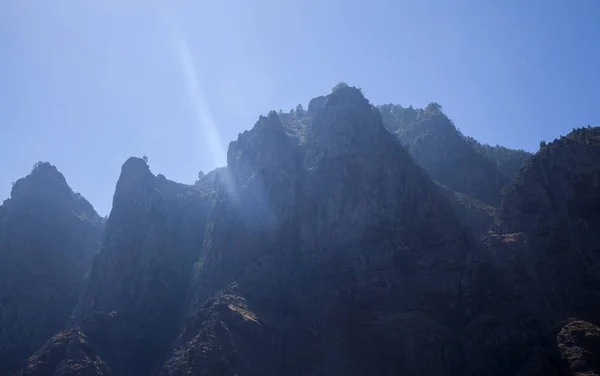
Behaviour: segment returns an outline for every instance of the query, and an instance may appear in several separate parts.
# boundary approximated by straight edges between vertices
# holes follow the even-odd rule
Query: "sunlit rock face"
[[[98,248],[103,222],[90,204],[80,195],[73,192],[60,172],[48,163],[37,163],[29,175],[15,182],[9,199],[0,206],[0,374],[11,374],[24,359],[40,346],[52,335],[64,327],[77,299],[85,275]]]

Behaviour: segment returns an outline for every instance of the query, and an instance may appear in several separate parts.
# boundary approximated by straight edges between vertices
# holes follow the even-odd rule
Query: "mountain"
[[[366,374],[395,375],[400,371],[415,372],[426,368],[421,359],[430,358],[439,371],[446,364],[433,338],[443,338],[462,320],[463,288],[462,280],[475,244],[438,188],[413,161],[394,136],[385,131],[379,112],[354,88],[341,88],[326,97],[315,117],[283,124],[274,112],[260,119],[251,131],[244,132],[230,145],[228,153],[229,185],[222,189],[210,221],[214,224],[207,234],[213,241],[205,243],[201,255],[201,268],[196,272],[197,290],[192,306],[193,318],[187,325],[175,351],[163,370],[163,375],[176,375],[183,370],[198,374],[257,374],[281,375]],[[411,333],[413,327],[430,332],[430,339]],[[408,348],[411,353],[399,354],[397,348]]]
[[[567,311],[574,314],[597,311],[600,259],[600,197],[598,189],[600,182],[600,128],[585,128],[576,130],[542,148],[523,168],[505,196],[494,227],[496,238],[516,238],[505,257],[511,257],[513,264],[522,266],[516,276],[522,289],[530,292],[531,309],[540,311],[550,307],[558,312]]]
[[[113,208],[107,221],[99,252],[93,263],[82,294],[75,310],[75,324],[83,329],[98,346],[99,350],[116,375],[146,375],[161,364],[184,319],[184,308],[190,275],[204,239],[204,232],[210,199],[203,192],[195,187],[169,181],[162,175],[154,176],[144,160],[130,157],[123,166],[116,188],[113,201]]]
[[[389,355],[398,346],[421,348],[442,366],[441,356],[415,337],[392,339],[389,332],[402,333],[419,324],[441,338],[462,320],[463,278],[475,243],[439,189],[413,161],[395,137],[385,131],[380,114],[355,88],[343,88],[326,97],[315,117],[284,125],[275,112],[260,118],[252,130],[245,132],[229,145],[227,169],[203,176],[194,186],[183,186],[152,175],[144,161],[132,158],[123,165],[99,254],[93,263],[85,289],[78,303],[74,318],[115,374],[146,375],[158,371],[171,343],[176,347],[162,369],[162,375],[191,374],[320,374],[324,372],[362,374],[371,370],[390,375],[401,369],[418,370],[424,366],[407,356],[405,366]],[[378,338],[380,352],[364,346],[366,338]]]
[[[466,137],[457,129],[452,121],[443,113],[440,104],[430,103],[425,109],[418,109],[391,104],[379,106],[385,126],[390,132],[398,137],[418,164],[424,168],[432,179],[441,186],[461,217],[478,237],[486,235],[493,222],[496,211],[500,203],[502,189],[514,179],[519,169],[532,155],[522,150],[514,150],[499,146],[494,147],[480,143],[470,137]]]
[[[507,182],[505,178],[493,162],[473,149],[461,135],[451,121],[441,110],[441,106],[433,103],[426,108],[411,111],[412,107],[401,110],[394,106],[389,105],[380,107],[386,127],[399,138],[415,160],[420,165],[427,171],[433,180],[453,190],[463,193],[496,207],[500,200],[500,191]]]
[[[435,103],[422,110],[373,107],[359,89],[339,84],[330,94],[312,99],[306,111],[299,105],[293,113],[270,113],[228,145],[227,166],[200,176],[194,185],[179,184],[151,172],[146,160],[132,157],[125,162],[115,189],[112,212],[104,225],[98,218],[95,246],[87,263],[75,263],[75,269],[90,270],[67,285],[80,291],[78,297],[65,289],[51,290],[73,299],[61,311],[63,323],[36,340],[28,354],[7,353],[17,376],[73,375],[116,376],[388,375],[409,374],[463,376],[599,375],[600,344],[597,252],[600,248],[600,128],[580,129],[545,146],[519,167],[511,184],[498,159],[492,159],[461,134]],[[29,227],[32,221],[7,222],[19,197],[38,197],[30,192],[47,189],[45,201],[61,203],[59,213],[90,219],[92,207],[62,184],[16,184],[11,199],[0,208],[0,234],[14,244],[24,230],[44,244],[62,244]],[[3,247],[0,258],[24,269],[37,265],[25,248]],[[63,279],[64,274],[52,274],[54,263],[43,264],[46,285]],[[80,238],[84,231],[76,227],[62,230]],[[35,291],[23,282],[15,292]],[[67,266],[72,258],[55,259]],[[3,278],[13,266],[1,268]],[[46,315],[47,305],[35,312]]]
[[[492,146],[488,144],[482,144],[473,138],[466,136],[465,139],[474,149],[495,163],[498,169],[505,177],[507,179],[512,182],[516,177],[519,169],[531,158],[532,154],[520,149],[517,150],[508,148],[498,145]]]
[[[545,356],[532,361],[539,367],[563,375],[600,375],[600,351],[597,326],[600,303],[598,291],[600,280],[598,252],[600,248],[600,195],[598,189],[600,181],[600,127],[576,130],[542,148],[527,162],[507,191],[488,240],[488,251],[494,264],[505,274],[515,293],[510,304],[535,317],[540,329],[538,345]]]
[[[53,166],[48,163],[38,163],[27,177],[17,180],[13,186],[10,199],[6,200],[0,208],[0,374],[10,374],[24,358],[46,341],[49,337],[63,328],[78,298],[83,279],[98,249],[98,245],[104,222],[94,210],[90,203],[70,189],[63,175]]]

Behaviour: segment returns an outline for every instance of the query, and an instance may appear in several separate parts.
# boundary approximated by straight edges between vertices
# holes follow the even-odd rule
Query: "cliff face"
[[[463,193],[450,189],[444,186],[440,185],[441,190],[445,195],[457,214],[469,227],[473,234],[479,238],[486,236],[492,225],[496,214],[497,208]]]
[[[108,219],[100,250],[93,262],[85,288],[75,310],[75,323],[80,326],[98,346],[105,359],[116,374],[144,375],[161,364],[171,342],[176,338],[184,317],[184,310],[189,276],[203,242],[208,200],[201,191],[193,187],[168,181],[164,176],[154,176],[143,159],[131,158],[123,165],[113,200],[113,208]]]
[[[339,374],[359,375],[373,373],[383,375],[423,371],[434,372],[453,367],[453,360],[444,358],[443,340],[461,320],[464,283],[462,279],[474,247],[473,242],[439,189],[413,161],[397,140],[384,129],[379,112],[355,88],[343,88],[328,96],[308,127],[300,121],[283,125],[275,113],[260,119],[255,127],[230,144],[228,155],[229,185],[224,183],[212,213],[201,258],[201,266],[196,272],[197,289],[192,308],[200,307],[178,341],[179,346],[162,372],[166,375],[186,374],[180,369],[191,370],[192,374],[267,374],[306,375]],[[216,293],[215,303],[202,306],[202,302]],[[247,342],[234,339],[248,332]],[[257,361],[248,364],[251,353]]]
[[[399,138],[416,162],[425,169],[433,180],[448,188],[473,197],[495,207],[499,204],[501,188],[509,182],[498,169],[494,162],[475,150],[459,132],[438,105],[430,104],[425,110],[414,110],[415,114],[411,116],[412,112],[406,110],[400,114],[386,106],[380,108],[384,116],[386,127]]]
[[[500,200],[502,188],[514,178],[522,156],[518,151],[500,147],[495,148],[480,144],[472,138],[463,136],[456,128],[452,122],[441,110],[441,106],[431,102],[425,109],[404,108],[398,105],[385,105],[377,107],[382,115],[385,127],[400,140],[417,163],[424,168],[432,179],[439,184],[463,221],[468,224],[472,232],[478,237],[485,236],[492,225]]]
[[[0,374],[9,374],[31,353],[52,335],[63,328],[80,292],[83,278],[97,249],[103,224],[99,216],[85,199],[71,190],[62,174],[53,166],[47,163],[37,163],[30,175],[14,183],[10,198],[0,206]]]
[[[537,341],[537,355],[532,354],[529,360],[530,369],[522,375],[552,374],[571,375],[595,374],[600,356],[596,339],[600,297],[598,293],[600,274],[598,259],[600,220],[600,195],[598,189],[600,174],[600,128],[578,130],[542,148],[522,169],[504,197],[494,228],[487,240],[490,259],[509,281],[514,293],[509,304],[522,314],[526,313],[537,322],[539,339],[531,343],[529,352]]]
[[[0,345],[4,370],[17,370],[17,375],[126,375],[131,376],[374,375],[593,375],[598,373],[598,312],[600,228],[600,130],[581,129],[541,149],[521,170],[506,192],[498,212],[493,203],[505,181],[496,164],[470,146],[434,103],[425,110],[394,109],[398,124],[392,129],[359,90],[341,85],[331,94],[311,100],[306,113],[261,116],[255,126],[229,145],[227,166],[201,176],[192,187],[152,174],[143,159],[131,158],[123,165],[114,196],[113,208],[99,243],[101,221],[87,202],[73,193],[53,167],[43,164],[15,185],[11,199],[0,207]],[[482,244],[473,234],[485,233],[495,215],[495,225]],[[61,332],[74,307],[71,328]],[[97,249],[87,277],[81,282]],[[17,367],[36,347],[38,351]],[[77,304],[74,298],[83,283]]]
[[[551,308],[578,311],[596,309],[599,301],[598,290],[600,279],[600,261],[598,252],[600,248],[600,197],[598,190],[600,183],[600,128],[579,129],[543,148],[526,164],[504,198],[495,226],[496,233],[505,236],[512,236],[521,240],[514,243],[519,250],[512,248],[511,261],[520,266],[518,276],[522,289],[527,288],[532,295],[531,304],[535,309]],[[507,256],[507,252],[498,256]]]

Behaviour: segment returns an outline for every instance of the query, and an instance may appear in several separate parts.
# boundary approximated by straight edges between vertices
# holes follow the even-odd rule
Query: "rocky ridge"
[[[387,128],[400,139],[417,163],[425,169],[433,180],[448,188],[468,195],[485,202],[489,205],[498,206],[500,199],[500,191],[509,182],[497,168],[495,163],[474,149],[458,131],[453,123],[442,111],[438,104],[432,103],[424,109],[413,110],[384,106],[380,107]]]
[[[277,354],[274,358],[261,364],[280,364],[278,371],[262,369],[263,374],[316,375],[324,372],[362,374],[376,365],[379,374],[394,374],[400,369],[396,359],[385,357],[359,345],[369,338],[378,334],[382,352],[392,352],[399,343],[386,338],[385,332],[405,330],[415,320],[439,327],[440,336],[461,321],[463,277],[475,243],[437,187],[413,161],[397,140],[384,129],[379,112],[355,88],[343,88],[330,95],[309,126],[298,123],[283,125],[274,112],[260,119],[253,129],[240,135],[229,147],[228,166],[231,176],[231,187],[221,190],[211,221],[214,225],[207,235],[212,241],[202,248],[202,267],[197,273],[197,302],[201,302],[224,287],[234,285],[235,299],[243,299],[268,336],[264,341],[274,345],[263,354]],[[406,355],[404,369],[418,369],[418,365]],[[410,345],[411,338],[405,338],[413,353],[426,344]],[[204,351],[203,342],[194,351]],[[167,368],[166,374],[177,374]]]
[[[269,113],[229,145],[226,167],[202,176],[192,187],[153,175],[144,161],[133,157],[123,165],[106,229],[73,315],[74,329],[54,337],[22,365],[20,374],[143,375],[382,375],[413,374],[436,375],[594,375],[598,369],[597,288],[597,189],[600,164],[598,128],[581,129],[544,147],[522,168],[497,205],[506,177],[497,164],[454,136],[461,136],[437,105],[402,115],[399,129],[391,130],[384,110],[373,107],[358,89],[342,86],[329,95],[312,99],[306,113],[286,114]],[[464,171],[464,157],[481,161],[475,175],[457,179],[436,172],[442,161]],[[483,211],[496,222],[491,228],[473,219]],[[424,150],[444,146],[444,151],[431,157]],[[476,238],[491,229],[483,243]]]

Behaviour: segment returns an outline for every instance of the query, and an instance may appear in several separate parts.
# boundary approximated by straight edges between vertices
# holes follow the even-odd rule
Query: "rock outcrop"
[[[314,118],[317,114],[319,110],[325,107],[326,101],[326,97],[324,96],[318,96],[320,97],[313,98],[309,103],[307,112],[309,116]]]
[[[342,88],[328,96],[309,126],[298,124],[283,125],[274,112],[260,119],[253,129],[242,134],[230,145],[228,153],[229,186],[223,186],[211,215],[199,269],[195,271],[196,291],[191,310],[201,307],[163,372],[167,375],[185,374],[174,365],[188,353],[184,368],[190,370],[189,359],[199,359],[195,374],[218,375],[248,374],[277,375],[367,374],[394,375],[403,372],[450,369],[459,362],[446,358],[444,341],[463,318],[465,276],[475,243],[439,189],[413,161],[394,136],[385,130],[379,113],[355,88]],[[253,356],[264,361],[248,364],[247,347],[231,338],[246,330],[252,332]],[[202,302],[216,294],[233,296],[249,308],[238,309],[236,304],[217,303],[202,307]]]
[[[600,298],[599,294],[600,272],[598,254],[600,247],[600,195],[598,188],[600,181],[600,127],[577,130],[551,143],[535,154],[519,173],[516,180],[509,188],[505,196],[493,230],[487,240],[491,261],[503,274],[512,287],[514,293],[509,304],[518,310],[518,314],[528,313],[540,326],[537,345],[540,349],[536,354],[531,352],[535,342],[529,345],[530,358],[529,363],[558,374],[571,375],[597,371],[597,362],[600,358],[594,339],[597,334],[593,324],[585,323],[581,319],[594,321],[599,319]],[[588,334],[580,334],[578,328],[584,328]],[[565,319],[572,322],[563,327]],[[522,373],[532,375],[541,373]]]
[[[432,103],[427,108],[416,110],[411,108],[399,110],[393,106],[380,106],[386,127],[400,139],[417,163],[425,169],[433,180],[448,188],[475,198],[495,207],[499,204],[502,188],[509,182],[498,169],[495,163],[474,149],[458,131],[450,119],[442,113],[440,105]]]
[[[281,344],[276,333],[271,333],[267,323],[260,321],[247,305],[244,298],[237,295],[233,288],[228,291],[219,293],[216,297],[207,300],[203,307],[190,317],[178,341],[178,345],[172,356],[165,364],[161,376],[206,375],[233,376],[243,374],[251,375],[266,374],[279,374],[282,369],[280,358],[280,348]]]
[[[600,192],[600,127],[578,130],[549,144],[538,152],[525,166],[505,196],[495,225],[495,235],[519,237],[520,241],[512,243],[512,247],[498,255],[516,268],[515,278],[533,311],[568,311],[572,314],[594,312],[600,307]]]
[[[50,376],[54,375],[67,376],[112,376],[111,371],[107,364],[99,357],[94,348],[89,342],[85,334],[77,330],[67,330],[57,334],[50,339],[23,364],[15,376]]]
[[[117,375],[147,375],[162,364],[172,341],[177,337],[185,316],[185,305],[190,275],[203,243],[209,198],[197,187],[171,182],[161,175],[153,176],[144,160],[132,157],[123,165],[113,200],[113,208],[107,221],[100,251],[93,262],[85,288],[75,310],[75,324],[81,327],[98,345],[99,351]]]
[[[595,376],[600,375],[600,327],[591,323],[580,320],[575,320],[566,324],[560,331],[557,337],[558,348],[562,362],[562,371],[566,374],[576,376]]]
[[[600,128],[580,129],[542,148],[520,170],[497,206],[507,175],[496,162],[468,142],[434,103],[423,110],[372,106],[358,89],[339,84],[330,95],[315,98],[301,115],[270,112],[228,146],[227,166],[201,176],[193,186],[175,183],[152,173],[144,159],[130,158],[123,166],[100,244],[97,237],[103,224],[87,202],[71,191],[52,165],[38,165],[30,176],[16,183],[11,197],[0,209],[0,372],[17,370],[17,376],[70,375],[164,376],[375,375],[522,376],[597,375],[600,369],[600,295]],[[25,350],[31,353],[53,334],[50,340],[23,363]],[[74,306],[70,329],[60,332]],[[97,249],[87,277],[81,282]],[[76,305],[75,294],[84,285]]]
[[[464,222],[468,224],[472,231],[478,238],[486,236],[492,225],[500,201],[502,189],[514,179],[518,169],[530,155],[523,151],[513,150],[497,146],[482,145],[472,138],[464,136],[441,110],[441,106],[432,102],[424,109],[405,108],[399,105],[384,105],[378,107],[382,115],[385,126],[390,132],[398,137],[418,164],[424,168],[432,179],[441,186]]]
[[[0,374],[11,374],[24,359],[42,345],[51,335],[63,329],[79,295],[83,279],[98,248],[103,222],[90,204],[80,195],[71,190],[62,174],[53,166],[47,163],[37,163],[30,175],[17,181],[12,188],[11,197],[0,206]]]

